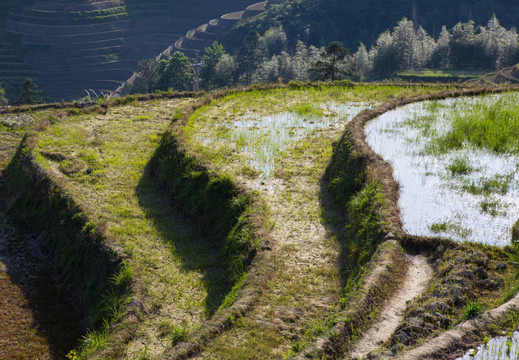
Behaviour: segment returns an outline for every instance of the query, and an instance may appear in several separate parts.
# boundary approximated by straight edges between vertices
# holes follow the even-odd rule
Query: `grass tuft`
[[[449,170],[450,171],[452,176],[457,175],[465,175],[470,173],[475,170],[475,169],[471,167],[468,159],[466,158],[456,158],[447,166],[447,170]]]
[[[483,304],[478,301],[473,301],[475,302],[468,301],[465,307],[464,313],[463,314],[463,318],[466,319],[472,319],[479,315],[483,312]]]
[[[181,326],[175,326],[172,328],[171,335],[171,345],[174,346],[181,342],[186,341],[188,338],[188,331],[187,324],[185,323]]]
[[[499,153],[511,153],[515,154],[519,153],[519,117],[518,94],[511,94],[502,96],[497,99],[487,98],[486,102],[479,101],[479,102],[462,106],[455,111],[450,122],[450,129],[444,134],[433,137],[431,148],[434,152],[441,153],[445,153],[452,150],[460,149],[464,146],[469,145],[478,149],[484,149]]]

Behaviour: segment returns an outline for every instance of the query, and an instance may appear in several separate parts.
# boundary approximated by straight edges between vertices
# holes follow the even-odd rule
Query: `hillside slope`
[[[86,95],[85,89],[93,89],[97,92],[115,90],[121,82],[129,78],[142,58],[155,57],[185,34],[188,30],[223,14],[243,9],[255,2],[248,0],[229,0],[213,2],[207,0],[175,1],[156,0],[143,4],[137,1],[109,0],[93,1],[83,0],[42,0],[38,1],[26,1],[22,5],[5,3],[2,7],[3,28],[0,32],[0,67],[5,73],[0,73],[0,81],[15,81],[28,77],[37,78],[46,98],[55,100],[77,98]]]

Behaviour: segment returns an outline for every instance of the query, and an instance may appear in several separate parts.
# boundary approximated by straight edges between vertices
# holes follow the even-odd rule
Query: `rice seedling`
[[[465,307],[465,309],[463,315],[464,319],[471,319],[476,317],[477,316],[482,313],[483,309],[482,305],[480,302],[476,301],[472,302],[468,301]]]
[[[506,204],[503,204],[498,201],[487,200],[483,200],[480,204],[481,210],[484,213],[486,213],[492,216],[505,215],[506,213],[502,210],[507,207]]]
[[[447,168],[451,173],[453,176],[458,175],[465,175],[475,170],[474,168],[470,166],[469,159],[465,158],[458,157],[453,159],[451,163],[447,166]]]
[[[483,345],[476,349],[470,351],[463,357],[457,360],[481,360],[504,359],[515,360],[519,359],[519,332],[515,332],[506,336],[501,336],[490,339],[491,338],[486,337]]]
[[[438,153],[445,153],[469,145],[478,149],[483,149],[499,153],[506,153],[517,154],[519,150],[519,108],[518,104],[519,95],[512,93],[508,94],[486,97],[478,101],[465,103],[450,114],[450,127],[445,133],[433,138],[431,144],[431,151]]]

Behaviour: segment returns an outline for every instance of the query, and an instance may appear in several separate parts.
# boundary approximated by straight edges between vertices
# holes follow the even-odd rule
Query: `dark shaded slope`
[[[216,2],[207,0],[179,1],[154,0],[147,2],[112,0],[102,0],[94,2],[86,0],[39,0],[30,5],[15,8],[5,22],[5,31],[11,43],[18,50],[23,50],[24,60],[37,71],[36,75],[29,72],[21,76],[39,77],[38,83],[43,91],[46,98],[55,100],[77,98],[86,95],[85,89],[93,89],[98,93],[102,91],[111,92],[132,75],[139,60],[146,57],[154,57],[173,44],[190,29],[204,22],[228,12],[241,9],[255,2],[244,0],[229,0]]]

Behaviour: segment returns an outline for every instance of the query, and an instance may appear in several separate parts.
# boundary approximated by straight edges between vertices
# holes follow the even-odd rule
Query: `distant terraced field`
[[[86,95],[85,89],[94,89],[96,93],[113,91],[123,82],[132,76],[138,62],[143,58],[155,57],[172,45],[189,30],[227,13],[244,9],[255,2],[246,0],[228,0],[215,2],[206,0],[174,1],[156,0],[144,3],[136,1],[110,0],[93,1],[83,0],[38,0],[10,5],[6,3],[1,7],[4,13],[0,35],[0,81],[19,81],[27,77],[36,79],[46,98],[55,100],[79,98]]]

